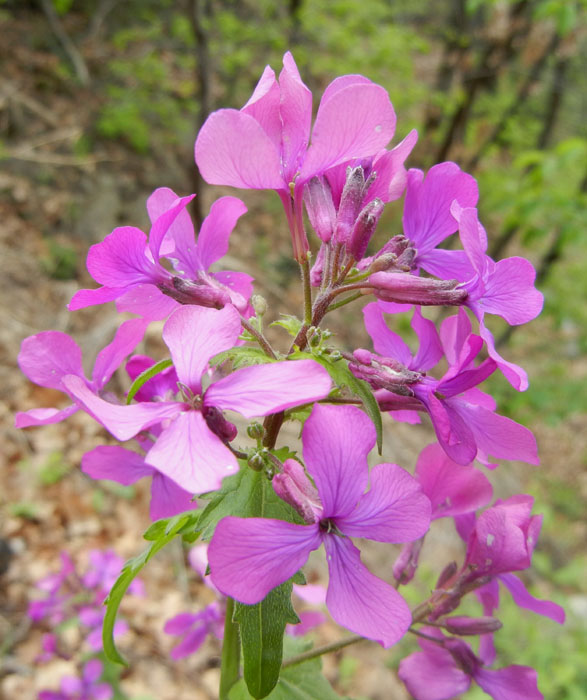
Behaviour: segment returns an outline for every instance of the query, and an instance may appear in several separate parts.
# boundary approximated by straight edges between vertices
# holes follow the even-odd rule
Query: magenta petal
[[[451,280],[455,279],[462,283],[469,281],[476,274],[465,252],[461,250],[448,250],[440,248],[434,248],[417,255],[417,264],[427,272],[434,276],[444,280]]]
[[[456,399],[451,401],[451,405],[454,411],[458,413],[466,423],[474,436],[476,445],[485,455],[489,455],[499,459],[517,460],[536,465],[539,464],[536,441],[530,430],[510,419],[488,410],[481,406],[466,403]]]
[[[320,103],[312,134],[312,141],[301,170],[300,179],[304,181],[330,167],[349,160],[373,155],[385,147],[391,139],[395,130],[396,116],[386,91],[381,87],[369,82],[361,82],[348,85],[335,92],[327,93]]]
[[[280,114],[282,126],[281,147],[281,154],[283,173],[288,182],[292,180],[305,154],[309,141],[312,113],[312,94],[302,81],[296,65],[291,53],[287,52],[283,58],[283,68],[279,76],[280,96]]]
[[[537,685],[537,673],[533,668],[517,665],[513,665],[498,670],[480,669],[475,673],[474,679],[482,689],[495,700],[543,700],[543,696]]]
[[[432,502],[432,518],[451,517],[469,512],[473,512],[487,505],[492,499],[492,487],[489,481],[482,472],[471,466],[460,465],[450,459],[438,444],[433,444],[426,447],[419,455],[416,468],[416,476],[421,485],[424,492]]]
[[[526,323],[537,317],[542,310],[544,297],[534,286],[536,271],[529,261],[520,257],[511,257],[506,259],[498,261],[485,283],[485,292],[482,299],[482,308],[485,313],[500,315],[511,325],[518,325]]]
[[[259,123],[274,145],[278,152],[281,148],[281,140],[282,128],[280,116],[280,89],[273,70],[270,66],[266,66],[262,75],[251,97],[240,111],[251,116]]]
[[[457,399],[441,401],[434,394],[430,394],[427,399],[429,413],[439,442],[449,457],[459,464],[466,465],[471,463],[475,458],[477,451],[477,447],[474,434],[468,424],[464,409],[460,411],[461,405]]]
[[[317,486],[322,504],[324,517],[343,517],[350,514],[363,494],[367,485],[368,475],[367,455],[375,444],[376,436],[374,425],[364,412],[353,406],[334,406],[315,404],[310,416],[305,422],[302,435],[303,441],[303,454],[307,469]]]
[[[68,375],[63,381],[65,389],[79,404],[83,408],[116,437],[121,440],[128,440],[139,432],[166,419],[175,416],[182,408],[183,404],[176,402],[142,403],[122,406],[105,401],[92,392],[79,377]]]
[[[359,551],[350,540],[333,535],[324,538],[329,570],[329,581],[326,602],[329,611],[336,622],[355,633],[378,642],[385,648],[392,646],[404,636],[411,623],[411,615],[408,605],[402,597],[392,586],[375,576],[362,564]]]
[[[366,305],[363,309],[364,321],[366,329],[372,340],[374,349],[382,356],[396,359],[407,367],[411,366],[413,358],[410,349],[401,337],[397,334],[389,329],[385,321],[383,314],[383,308],[377,301]]]
[[[195,274],[199,270],[208,270],[211,265],[225,255],[228,250],[229,238],[238,220],[247,210],[245,204],[238,198],[227,196],[219,199],[213,203],[207,216],[202,223],[198,237],[194,258],[191,269],[186,271]]]
[[[551,601],[539,599],[531,595],[526,588],[522,580],[515,575],[510,573],[500,574],[499,579],[508,589],[515,603],[520,607],[531,611],[542,616],[547,617],[560,624],[564,624],[565,618],[565,611],[561,606]]]
[[[305,526],[271,519],[225,517],[218,524],[208,549],[208,558],[213,583],[222,593],[246,604],[258,603],[274,588],[289,579],[306,563],[310,552],[319,547],[321,540],[317,524]]]
[[[203,623],[187,633],[183,640],[171,650],[170,655],[171,658],[176,661],[186,657],[197,651],[200,647],[208,634],[208,627]]]
[[[72,338],[64,333],[57,331],[46,331],[23,339],[18,357],[18,365],[28,379],[38,385],[63,391],[61,381],[64,376],[73,374],[83,378],[82,355],[80,348]]]
[[[142,319],[131,319],[122,323],[118,329],[112,342],[100,351],[96,359],[92,375],[93,382],[96,389],[103,388],[127,356],[131,354],[143,338],[150,321]]]
[[[128,226],[117,228],[101,242],[90,247],[87,258],[87,268],[94,280],[107,287],[118,288],[125,288],[131,285],[149,282],[155,283],[166,279],[165,271],[157,266],[147,255],[147,235],[137,228]]]
[[[118,298],[126,292],[129,287],[117,287],[113,288],[104,286],[94,289],[82,289],[75,293],[67,306],[68,310],[72,311],[77,310],[91,306],[109,302]]]
[[[454,202],[451,211],[458,221],[460,238],[467,256],[472,266],[479,275],[483,276],[487,269],[494,262],[486,255],[487,245],[487,236],[485,230],[478,220],[477,210],[474,208],[463,208],[456,202]]]
[[[271,139],[265,132],[260,124],[250,115],[231,109],[222,109],[210,114],[198,135],[195,146],[195,159],[203,178],[210,184],[225,185],[248,189],[285,189],[286,185],[281,174],[279,153]]]
[[[422,491],[420,484],[408,472],[396,464],[377,464],[372,470],[370,477],[371,485],[369,491],[362,496],[356,508],[346,517],[335,519],[337,525],[344,534],[354,537],[361,537],[384,542],[406,542],[415,540],[423,536],[429,530],[431,510],[430,500]]]
[[[306,403],[311,403],[327,396],[332,385],[328,372],[313,360],[299,360],[247,367],[238,370],[226,377],[210,385],[205,394],[205,405],[214,406],[222,410],[234,410],[249,418],[266,415]]]
[[[154,471],[151,489],[150,518],[154,521],[164,518],[168,518],[183,512],[197,508],[197,503],[194,502],[192,493],[181,488],[173,481],[157,471]]]
[[[69,417],[79,410],[79,406],[71,404],[64,409],[48,408],[41,408],[33,409],[23,412],[17,412],[15,416],[15,427],[20,429],[23,428],[57,423]]]
[[[231,451],[224,445],[220,439],[209,430],[201,413],[193,409],[180,413],[162,432],[146,457],[146,462],[168,477],[184,490],[193,494],[208,492],[218,489],[223,478],[238,471],[238,463]]]
[[[163,339],[169,348],[179,380],[191,389],[198,395],[201,391],[201,377],[207,368],[209,360],[215,355],[234,346],[240,333],[241,323],[239,315],[234,307],[228,305],[220,310],[196,306],[181,306],[170,317],[163,328]]]
[[[513,387],[519,391],[526,391],[529,385],[528,376],[523,368],[511,362],[505,360],[499,353],[495,347],[495,342],[492,334],[481,319],[479,322],[479,331],[487,346],[487,351],[489,355],[497,364],[504,377],[508,380]]]
[[[407,173],[404,166],[404,162],[417,142],[418,134],[416,130],[412,130],[399,144],[392,149],[376,156],[373,162],[373,169],[377,174],[375,181],[369,188],[367,196],[368,200],[378,198],[385,202],[393,201],[401,197],[405,190],[407,181]]]
[[[413,653],[402,660],[399,665],[398,676],[402,680],[411,696],[416,700],[448,700],[466,692],[470,688],[471,680],[466,673],[457,667],[451,653],[439,646],[437,648],[430,644],[425,651]]]
[[[181,613],[167,620],[163,629],[166,634],[175,635],[182,635],[188,632],[191,627],[200,619],[200,615],[191,613]]]
[[[154,472],[153,468],[145,464],[144,457],[133,451],[117,446],[99,446],[88,452],[82,457],[81,466],[82,472],[94,479],[108,479],[123,485],[129,485],[146,476],[151,476]]]
[[[416,356],[414,359],[412,368],[418,371],[427,371],[436,365],[444,355],[443,350],[439,335],[435,325],[433,322],[423,317],[420,308],[415,307],[411,325],[419,340],[419,348]]]
[[[185,208],[193,199],[196,196],[193,194],[185,197],[176,199],[172,206],[164,212],[156,219],[151,228],[149,236],[149,249],[154,261],[157,262],[163,253],[162,250],[163,242],[177,218],[180,214],[185,213]]]
[[[139,284],[126,290],[120,290],[120,294],[116,303],[117,312],[127,312],[137,314],[144,318],[151,320],[161,320],[169,316],[172,311],[179,307],[178,302],[163,293],[153,284]]]
[[[461,307],[456,315],[446,318],[442,323],[440,329],[440,336],[444,352],[447,360],[450,367],[457,366],[459,362],[459,358],[466,341],[471,334],[472,326],[466,311]]]

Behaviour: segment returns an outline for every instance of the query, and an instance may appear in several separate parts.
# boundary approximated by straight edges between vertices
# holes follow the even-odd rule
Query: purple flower
[[[356,407],[326,406],[317,404],[303,427],[303,452],[308,471],[318,490],[313,494],[309,482],[300,488],[301,475],[293,473],[291,488],[293,496],[308,493],[309,508],[300,508],[299,512],[305,514],[306,526],[268,519],[227,517],[220,521],[209,546],[209,557],[212,580],[220,591],[246,604],[258,603],[274,588],[288,579],[304,565],[310,552],[324,543],[330,574],[326,603],[334,619],[340,624],[387,647],[398,641],[410,626],[411,614],[403,598],[388,584],[371,574],[361,562],[359,550],[351,543],[350,537],[362,537],[385,542],[400,542],[418,539],[429,527],[430,505],[414,478],[395,464],[379,464],[371,472],[371,489],[365,494],[369,474],[367,456],[375,443],[375,430],[367,416]]]
[[[463,208],[456,201],[450,209],[459,223],[459,231],[465,252],[474,273],[462,286],[468,293],[466,304],[473,312],[479,321],[480,335],[486,342],[489,355],[495,361],[506,378],[518,391],[525,391],[529,385],[525,371],[520,367],[503,359],[496,349],[493,337],[484,322],[484,314],[495,314],[501,316],[511,325],[519,325],[529,322],[539,315],[543,306],[543,295],[534,286],[536,274],[535,269],[529,261],[520,257],[511,257],[495,262],[486,254],[487,246],[487,234],[478,219],[476,208]]]
[[[182,641],[170,651],[170,655],[173,660],[179,660],[197,651],[210,633],[219,639],[223,638],[224,611],[221,602],[215,601],[196,614],[187,613],[181,613],[168,620],[164,627],[164,632],[171,635],[183,636]]]
[[[85,664],[82,673],[82,677],[72,676],[66,676],[61,679],[60,692],[45,690],[40,692],[38,696],[39,700],[110,700],[114,693],[112,687],[107,683],[100,683],[99,680],[103,671],[103,665],[101,661],[97,659],[92,659]]]
[[[421,631],[438,640],[418,639],[422,651],[411,654],[400,662],[398,674],[415,700],[447,700],[467,692],[473,680],[490,696],[496,700],[542,700],[543,696],[538,689],[536,671],[529,667],[514,665],[496,670],[486,669],[487,661],[476,656],[469,645],[460,639],[448,638],[434,628],[425,628]]]
[[[471,333],[471,324],[464,310],[442,322],[440,337],[432,322],[421,317],[419,309],[415,310],[412,325],[420,341],[420,349],[415,357],[402,339],[388,328],[383,315],[385,309],[395,312],[395,308],[377,303],[367,305],[364,310],[365,325],[377,352],[384,357],[399,362],[412,372],[422,372],[422,376],[407,383],[399,394],[388,378],[377,378],[369,372],[374,360],[366,370],[361,365],[362,356],[355,354],[359,362],[350,364],[352,372],[372,383],[382,410],[401,411],[400,418],[406,419],[405,411],[424,410],[430,415],[439,443],[451,459],[462,465],[470,464],[475,458],[489,466],[489,455],[502,459],[520,460],[533,464],[539,463],[535,438],[529,430],[509,419],[496,413],[494,400],[476,387],[496,370],[496,363],[489,358],[475,368],[474,363],[483,346],[482,338]],[[443,351],[450,367],[440,380],[425,374],[440,358]],[[407,413],[407,418],[414,423],[413,413]]]
[[[267,66],[251,98],[241,110],[223,109],[211,114],[200,131],[195,144],[195,159],[203,177],[208,183],[250,189],[272,189],[277,191],[284,205],[291,231],[295,258],[299,261],[305,260],[309,249],[302,218],[303,188],[310,179],[335,166],[355,159],[372,156],[382,150],[393,136],[396,120],[394,110],[384,89],[358,74],[338,77],[326,88],[317,112],[311,139],[312,95],[302,80],[292,55],[288,51],[283,58],[283,69],[277,81],[273,70]],[[291,197],[290,183],[295,183]]]
[[[101,242],[91,247],[87,259],[88,270],[95,281],[104,286],[95,289],[79,290],[69,304],[70,311],[118,299],[117,310],[136,313],[151,320],[163,319],[181,304],[192,304],[215,308],[221,308],[231,302],[244,314],[247,310],[249,297],[252,291],[252,277],[240,272],[209,272],[210,266],[226,254],[230,235],[241,215],[247,211],[243,201],[233,197],[224,197],[213,203],[209,214],[204,220],[196,243],[193,224],[185,208],[194,196],[180,198],[169,188],[159,188],[148,198],[147,207],[152,223],[149,239],[138,227],[118,227]],[[173,264],[173,273],[161,264],[162,257]]]
[[[80,348],[70,336],[58,331],[46,331],[26,338],[22,344],[18,359],[19,368],[34,384],[68,393],[62,381],[65,376],[73,375],[79,378],[90,393],[98,394],[103,389],[122,362],[136,347],[143,338],[148,322],[140,318],[123,322],[117,331],[113,341],[98,354],[93,370],[91,380],[86,379],[82,365],[82,356]],[[21,428],[59,422],[79,410],[79,406],[74,403],[63,409],[51,408],[39,408],[17,413],[15,419],[16,428]]]
[[[240,315],[232,305],[217,310],[194,306],[183,306],[174,312],[163,327],[163,338],[170,351],[177,374],[183,398],[179,401],[140,402],[133,405],[121,406],[109,403],[96,396],[74,375],[63,380],[68,390],[80,404],[118,439],[127,440],[144,430],[165,421],[145,461],[187,492],[200,493],[217,489],[225,476],[238,470],[237,460],[225,444],[236,436],[236,428],[222,417],[223,410],[234,410],[247,417],[262,416],[323,398],[330,392],[331,382],[327,372],[311,359],[246,367],[212,383],[204,390],[202,383],[207,374],[209,360],[215,355],[234,346],[241,331]]]

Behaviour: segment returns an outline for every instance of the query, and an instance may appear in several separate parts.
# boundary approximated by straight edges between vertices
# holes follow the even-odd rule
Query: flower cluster
[[[501,459],[538,464],[536,443],[530,430],[499,414],[494,399],[478,387],[498,369],[519,392],[529,387],[526,372],[499,354],[485,317],[496,314],[514,326],[538,316],[543,302],[530,261],[516,257],[494,262],[487,254],[487,237],[476,208],[479,195],[475,179],[451,162],[437,164],[426,173],[404,165],[418,137],[415,130],[388,151],[397,120],[386,90],[360,75],[341,76],[326,87],[312,127],[312,97],[288,52],[278,79],[268,66],[244,108],[211,113],[197,137],[194,156],[204,180],[217,186],[275,190],[282,201],[303,283],[304,317],[279,323],[293,336],[284,350],[275,349],[264,333],[265,300],[254,294],[250,275],[217,269],[246,205],[229,195],[214,201],[197,237],[187,208],[194,195],[180,197],[168,188],[158,188],[146,203],[152,226],[148,235],[134,227],[119,227],[88,252],[87,270],[100,287],[76,292],[69,309],[115,301],[117,311],[135,314],[97,356],[90,380],[84,374],[80,347],[66,334],[50,330],[24,340],[19,358],[20,369],[35,383],[64,392],[72,403],[65,408],[32,409],[16,415],[18,427],[54,423],[82,409],[125,446],[105,443],[83,456],[82,469],[89,477],[131,484],[144,477],[152,478],[151,518],[158,520],[196,509],[194,533],[208,540],[209,582],[220,598],[197,613],[182,613],[168,621],[164,631],[183,638],[171,653],[174,660],[195,652],[209,632],[220,638],[242,621],[243,609],[260,604],[276,589],[292,585],[312,551],[324,546],[330,576],[324,602],[336,623],[387,648],[410,632],[420,635],[422,650],[401,661],[400,676],[415,699],[439,700],[463,693],[474,679],[492,698],[539,698],[535,671],[518,665],[492,671],[500,580],[520,605],[561,623],[565,615],[555,603],[534,599],[514,573],[529,568],[541,521],[531,514],[532,498],[520,495],[491,505],[493,487],[474,461],[493,469]],[[415,576],[424,539],[433,520],[452,516],[467,547],[463,565],[447,564],[430,597],[412,611],[398,590]],[[411,424],[428,415],[438,441],[422,450],[413,474],[397,464],[379,463],[369,470],[368,455],[382,437],[381,413]],[[328,313],[366,297],[363,318],[374,349],[341,350],[328,344],[331,333],[321,325]],[[390,583],[368,571],[354,538],[401,545]],[[403,197],[403,230],[372,251],[372,240],[386,205]],[[164,321],[162,336],[169,359],[158,360],[135,352],[152,321]],[[71,572],[65,570],[47,585],[48,599],[37,604],[37,616],[62,615],[61,589]],[[281,425],[292,417],[303,422],[301,457],[288,446],[277,447]],[[414,351],[388,324],[399,313],[409,314],[419,345]],[[464,597],[474,591],[484,612],[477,619],[453,614]],[[116,397],[107,387],[111,376],[123,363],[130,381],[126,396]],[[458,307],[438,326],[422,312],[425,306]],[[103,591],[110,570],[104,561],[84,585]],[[319,601],[324,594],[298,585],[298,597]],[[201,548],[194,549],[192,565],[205,577]],[[316,235],[314,262],[303,209]],[[460,636],[480,635],[478,655]],[[461,247],[438,247],[457,232]],[[226,412],[265,422],[243,425]],[[322,620],[316,610],[300,627]],[[243,636],[246,681],[250,656]],[[296,616],[283,612],[282,631]],[[224,615],[235,600],[238,612]]]

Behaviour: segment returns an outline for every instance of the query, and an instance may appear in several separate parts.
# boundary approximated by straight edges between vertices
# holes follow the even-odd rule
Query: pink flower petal
[[[67,306],[68,310],[72,311],[77,310],[91,306],[109,302],[119,298],[122,295],[131,287],[101,287],[94,289],[82,289],[75,293]]]
[[[249,189],[285,189],[286,185],[281,174],[279,153],[271,139],[256,120],[248,114],[229,109],[222,109],[210,114],[198,135],[195,146],[195,159],[202,176],[208,183]]]
[[[500,355],[495,346],[495,342],[492,334],[481,319],[479,322],[479,330],[481,337],[485,340],[488,354],[497,364],[504,377],[508,380],[513,387],[519,391],[526,391],[529,385],[528,376],[525,370],[514,363],[507,361]]]
[[[499,574],[499,579],[508,589],[515,603],[520,607],[531,611],[537,614],[547,617],[560,624],[564,624],[565,620],[565,611],[561,606],[551,601],[536,598],[529,593],[521,579],[515,575],[510,573]]]
[[[511,325],[518,325],[526,323],[534,319],[541,313],[544,299],[542,294],[534,287],[536,272],[532,264],[526,259],[519,257],[511,257],[497,262],[486,282],[486,288],[482,299],[478,302],[484,312],[501,316]]]
[[[281,142],[281,154],[283,174],[286,181],[291,181],[302,162],[309,142],[312,114],[312,94],[302,81],[294,60],[290,52],[286,52],[283,58],[283,68],[279,76],[280,98],[280,115],[282,127]]]
[[[212,205],[209,213],[202,223],[198,237],[196,249],[194,252],[192,264],[188,271],[194,274],[199,270],[208,270],[211,265],[228,253],[229,238],[238,220],[247,210],[245,204],[238,198],[227,196],[215,201]]]
[[[396,120],[395,114],[387,93],[382,87],[369,82],[358,82],[326,94],[320,104],[313,129],[311,142],[299,178],[304,181],[330,167],[349,160],[370,156],[375,154],[387,145],[393,136]]]
[[[404,166],[404,162],[410,154],[418,139],[418,132],[414,129],[397,145],[392,149],[376,156],[373,161],[372,170],[377,173],[375,181],[370,187],[367,194],[367,198],[362,204],[377,197],[384,202],[394,201],[403,195],[407,181],[407,173]]]
[[[443,356],[443,348],[435,324],[431,321],[423,317],[419,307],[415,307],[411,325],[419,340],[419,348],[413,363],[412,369],[419,371],[427,371],[436,365]]]
[[[249,418],[266,415],[306,403],[311,403],[327,396],[332,385],[328,372],[313,360],[298,360],[247,367],[237,370],[228,376],[210,385],[205,394],[205,404],[224,410],[234,410]]]
[[[151,476],[154,472],[153,468],[145,464],[144,457],[133,451],[117,446],[99,446],[84,454],[81,461],[81,470],[93,479],[108,479],[123,485],[129,485],[146,476]]]
[[[408,472],[396,464],[377,464],[372,470],[370,477],[371,485],[369,491],[362,496],[356,508],[346,517],[335,519],[337,525],[344,534],[354,537],[361,537],[384,542],[406,542],[415,540],[423,536],[429,530],[431,510],[430,500],[422,491],[420,484]]]
[[[164,239],[168,234],[172,225],[180,214],[185,213],[185,208],[193,199],[196,196],[193,194],[185,197],[176,199],[172,206],[164,212],[156,219],[151,228],[149,236],[149,249],[154,261],[157,262],[162,253],[162,246]]]
[[[23,339],[18,357],[18,365],[28,379],[38,385],[63,391],[61,381],[64,376],[73,374],[83,378],[82,355],[80,348],[70,336],[58,331],[46,331]]]
[[[274,144],[275,149],[279,152],[281,148],[281,132],[282,128],[280,114],[280,87],[270,66],[266,66],[262,75],[251,97],[240,111],[251,116],[258,122]]]
[[[307,469],[315,481],[323,506],[323,514],[325,518],[332,516],[343,517],[351,513],[366,489],[368,478],[367,455],[375,444],[376,436],[375,429],[371,421],[364,412],[353,406],[333,406],[316,404],[313,409],[303,428],[303,454]]]
[[[419,455],[416,468],[416,476],[424,492],[432,502],[432,518],[449,517],[475,511],[487,505],[491,501],[493,492],[491,484],[482,472],[471,466],[460,465],[450,459],[438,443],[427,446]]]
[[[188,410],[179,414],[162,432],[146,457],[146,462],[168,477],[184,490],[193,494],[208,492],[218,489],[223,478],[238,471],[238,463],[231,451],[225,446],[219,438],[210,431],[200,411]]]
[[[398,676],[402,680],[411,696],[416,700],[448,700],[467,692],[471,683],[470,677],[463,671],[457,667],[451,653],[439,646],[438,648],[430,646],[425,651],[413,653],[403,659],[399,664]]]
[[[385,648],[392,646],[404,636],[411,623],[411,615],[408,605],[401,596],[392,586],[373,575],[361,562],[359,550],[347,539],[332,535],[325,538],[330,578],[327,592],[326,603],[330,613],[336,622],[355,633],[378,642]]]
[[[49,408],[41,408],[33,409],[23,412],[17,412],[15,416],[15,427],[20,429],[23,428],[51,424],[61,422],[79,410],[78,405],[68,405],[65,409]]]
[[[143,338],[150,321],[142,319],[131,319],[122,323],[118,329],[112,342],[99,352],[92,373],[93,384],[96,389],[100,389],[104,387],[127,356],[131,354]]]
[[[118,290],[121,292],[116,303],[117,312],[125,312],[134,313],[152,321],[165,319],[173,311],[180,306],[178,302],[163,293],[153,284],[140,284],[132,287],[126,290]]]
[[[537,685],[537,673],[533,668],[515,665],[497,670],[479,669],[475,675],[475,680],[482,689],[495,700],[543,700],[543,696]]]
[[[305,526],[271,519],[226,517],[219,522],[208,549],[208,556],[213,584],[224,594],[246,604],[258,603],[274,588],[289,579],[305,564],[311,551],[319,547],[321,540],[317,524]]]
[[[194,502],[192,493],[181,488],[173,481],[162,474],[154,470],[151,489],[150,518],[154,521],[164,518],[168,518],[183,512],[197,508],[197,503]]]
[[[228,305],[220,310],[196,306],[183,306],[177,309],[166,322],[163,331],[163,339],[169,348],[179,380],[197,394],[201,394],[201,378],[208,365],[209,360],[215,355],[234,346],[240,333],[241,323],[239,315],[234,307]]]
[[[374,349],[382,356],[396,359],[407,367],[412,365],[413,358],[410,349],[403,339],[397,334],[390,330],[384,318],[382,307],[377,301],[366,305],[363,309],[364,321],[366,329],[372,340]]]
[[[102,399],[92,392],[79,377],[68,375],[63,380],[64,386],[67,391],[76,401],[83,408],[116,437],[121,440],[128,440],[139,432],[166,419],[175,416],[182,408],[183,404],[175,402],[143,403],[125,406],[110,403]]]

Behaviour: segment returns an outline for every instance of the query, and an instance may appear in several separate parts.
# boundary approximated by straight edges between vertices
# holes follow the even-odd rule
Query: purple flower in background
[[[197,651],[210,633],[219,639],[223,639],[224,607],[220,601],[215,601],[196,614],[186,613],[181,613],[168,620],[165,624],[164,629],[165,634],[184,636],[181,642],[171,650],[170,655],[173,660],[179,660]]]
[[[249,101],[241,110],[221,109],[211,114],[198,134],[195,146],[195,159],[203,177],[208,183],[248,189],[275,189],[282,200],[290,227],[295,258],[300,262],[306,258],[309,249],[302,218],[303,188],[310,179],[341,163],[374,155],[386,146],[393,136],[396,120],[394,110],[384,89],[360,75],[348,75],[337,78],[326,88],[319,106],[311,137],[312,95],[302,80],[292,55],[288,51],[283,58],[283,68],[277,81],[273,70],[267,66]]]
[[[484,323],[484,314],[495,314],[505,319],[509,325],[515,326],[529,322],[539,315],[543,306],[543,295],[534,287],[536,272],[530,261],[520,257],[511,257],[495,262],[486,254],[487,246],[487,235],[477,216],[477,210],[473,208],[464,208],[455,202],[452,207],[451,211],[459,223],[459,232],[464,249],[474,273],[462,286],[468,293],[466,304],[473,312],[479,321],[480,335],[486,342],[489,355],[495,361],[506,378],[518,391],[525,391],[528,386],[527,374],[522,368],[503,359],[496,349],[493,336]]]
[[[409,692],[415,700],[448,700],[467,692],[473,680],[494,700],[542,700],[543,696],[537,688],[537,672],[529,667],[514,665],[496,670],[489,669],[487,660],[476,656],[469,645],[460,639],[445,637],[437,628],[423,628],[423,632],[439,641],[419,638],[418,642],[422,651],[411,654],[400,662],[398,674]]]
[[[212,580],[220,591],[244,603],[251,604],[259,602],[274,588],[290,578],[304,565],[310,552],[325,544],[330,575],[326,598],[327,608],[338,623],[387,647],[398,641],[405,633],[411,622],[411,614],[406,603],[393,587],[371,574],[361,562],[359,550],[351,543],[350,537],[363,537],[384,542],[401,542],[417,539],[429,528],[430,504],[413,477],[395,464],[379,464],[370,472],[371,489],[364,494],[370,476],[366,457],[376,442],[374,426],[363,412],[352,406],[324,406],[316,404],[303,429],[303,452],[308,471],[316,484],[317,491],[295,466],[285,471],[278,489],[305,519],[306,526],[268,519],[227,517],[220,521],[209,546],[209,557]]]
[[[82,677],[72,676],[66,676],[61,679],[60,687],[60,691],[42,690],[38,696],[39,700],[110,700],[114,694],[112,687],[107,683],[100,683],[99,681],[103,671],[103,665],[101,661],[97,659],[92,659],[85,664],[82,673]]]
[[[117,228],[101,242],[90,247],[87,259],[87,268],[94,280],[104,286],[95,289],[79,290],[69,304],[70,311],[117,299],[117,310],[136,313],[151,320],[163,319],[181,304],[192,304],[215,308],[221,308],[230,302],[243,313],[247,312],[249,298],[252,291],[252,278],[244,273],[227,271],[211,272],[209,267],[227,253],[230,236],[238,220],[247,210],[243,202],[235,197],[224,197],[213,203],[208,216],[204,219],[196,242],[193,224],[185,208],[195,195],[179,198],[170,188],[159,188],[148,198],[147,207],[152,224],[149,239],[140,229],[128,226]],[[173,265],[172,273],[161,262],[163,257]]]
[[[132,319],[121,323],[112,342],[99,353],[93,368],[91,380],[86,379],[82,365],[82,356],[81,349],[70,336],[58,331],[47,331],[28,337],[23,341],[17,362],[22,372],[35,384],[67,393],[62,381],[65,376],[73,375],[79,378],[88,391],[97,395],[101,392],[123,360],[133,351],[143,338],[148,322],[142,319]],[[63,409],[51,408],[39,408],[17,413],[15,419],[16,428],[22,428],[59,422],[70,416],[79,410],[79,406],[74,403]]]
[[[234,347],[241,330],[240,316],[233,306],[218,310],[185,305],[174,312],[163,327],[163,338],[170,351],[179,381],[182,397],[180,401],[141,402],[125,406],[111,404],[95,396],[76,376],[68,376],[65,381],[68,390],[80,404],[118,439],[127,440],[144,430],[165,421],[145,461],[187,492],[200,493],[217,489],[224,477],[238,470],[237,459],[225,444],[236,436],[236,428],[223,418],[223,410],[234,410],[249,418],[265,415],[324,398],[330,391],[331,381],[326,370],[312,360],[282,362],[243,368],[211,384],[205,390],[202,383],[207,374],[209,361],[214,355]]]

